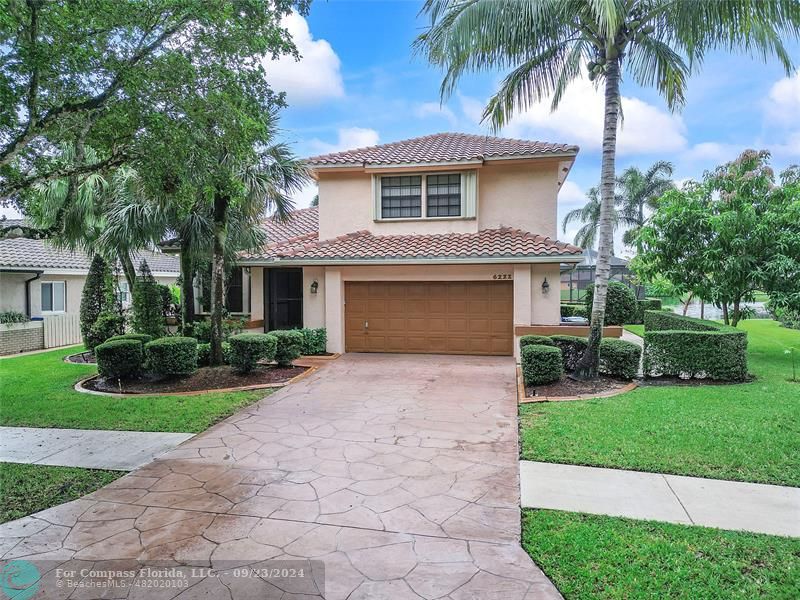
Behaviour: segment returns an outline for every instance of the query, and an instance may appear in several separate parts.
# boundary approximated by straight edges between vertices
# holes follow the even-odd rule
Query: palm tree
[[[620,83],[623,71],[640,86],[655,86],[672,110],[684,105],[687,80],[693,69],[700,66],[707,51],[716,49],[743,50],[762,57],[777,55],[788,76],[794,65],[781,40],[782,35],[797,37],[800,32],[800,3],[793,0],[428,0],[421,11],[430,17],[430,27],[416,39],[415,46],[431,63],[445,68],[441,91],[443,101],[454,91],[463,73],[473,71],[511,70],[489,101],[483,116],[498,130],[516,113],[551,96],[551,108],[556,109],[570,83],[587,71],[589,79],[604,88],[604,121],[602,151],[598,260],[588,348],[580,360],[576,374],[580,379],[597,377],[612,245],[617,131],[621,107]]]
[[[565,216],[562,222],[562,230],[565,234],[569,225],[574,222],[582,224],[574,236],[574,243],[580,247],[594,249],[598,235],[601,209],[600,192],[598,187],[592,187],[587,193],[587,203],[582,207],[571,210]],[[620,222],[620,213],[615,209],[613,214],[614,232],[618,229]],[[614,255],[613,239],[612,237],[611,255]],[[619,204],[621,199],[617,196],[615,204]]]
[[[627,245],[637,245],[637,251],[641,251],[641,244],[638,238],[640,229],[644,226],[647,220],[645,214],[646,209],[653,210],[657,208],[658,199],[667,191],[675,187],[671,178],[674,168],[672,163],[664,160],[655,162],[643,173],[638,167],[632,166],[626,169],[617,179],[617,186],[622,200],[620,211],[629,227],[623,235],[623,242]]]

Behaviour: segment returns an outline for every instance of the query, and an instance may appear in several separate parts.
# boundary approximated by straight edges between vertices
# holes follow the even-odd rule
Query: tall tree
[[[597,377],[611,255],[617,133],[621,110],[620,82],[624,72],[641,86],[654,86],[673,110],[684,105],[687,80],[693,68],[700,66],[706,53],[713,49],[742,50],[760,57],[777,56],[787,74],[793,71],[793,63],[781,40],[783,36],[797,38],[800,33],[800,3],[795,0],[426,0],[423,10],[430,18],[430,27],[414,42],[432,63],[446,69],[441,89],[443,100],[453,92],[464,72],[512,69],[486,107],[483,118],[500,129],[517,112],[549,97],[555,110],[569,85],[586,70],[589,78],[604,89],[604,103],[598,260],[588,348],[580,360],[576,375],[581,378]]]
[[[656,162],[643,172],[636,166],[627,167],[617,179],[618,193],[621,199],[620,211],[628,227],[623,235],[623,242],[627,245],[636,245],[637,251],[641,252],[641,244],[638,240],[639,231],[646,223],[646,210],[652,211],[656,209],[658,199],[668,190],[674,188],[674,184],[671,178],[674,168],[672,162],[660,160]]]
[[[574,222],[582,224],[574,236],[574,244],[585,248],[594,249],[597,241],[600,223],[601,207],[599,187],[591,187],[587,193],[588,200],[584,206],[570,211],[566,214],[562,222],[562,230],[565,234],[569,225]],[[612,217],[614,232],[620,227],[620,213],[615,209]],[[613,238],[612,236],[611,255],[614,255]],[[621,198],[616,197],[616,204],[621,203]]]

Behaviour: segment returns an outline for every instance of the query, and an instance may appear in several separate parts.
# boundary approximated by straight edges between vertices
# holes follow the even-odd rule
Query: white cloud
[[[776,121],[797,124],[800,111],[800,70],[791,77],[785,77],[775,83],[771,88],[767,98],[764,104],[766,115],[771,119]]]
[[[558,200],[559,208],[575,208],[584,205],[587,201],[587,197],[584,191],[574,182],[570,180],[566,180],[562,185],[558,195]]]
[[[309,183],[300,190],[294,194],[293,193],[292,199],[295,209],[300,209],[309,207],[313,199],[318,193],[318,185],[315,183]]]
[[[460,104],[461,110],[468,119],[476,124],[480,124],[483,117],[484,108],[485,108],[484,104],[477,99],[466,96],[459,93],[458,97]]]
[[[309,145],[311,146],[313,152],[321,154],[376,145],[379,140],[379,133],[374,129],[355,127],[349,128],[340,128],[337,133],[337,138],[336,142],[330,143],[316,138],[310,141]]]
[[[504,130],[502,135],[543,139],[550,141],[579,144],[584,150],[599,150],[602,145],[604,110],[604,97],[588,80],[577,79],[564,95],[556,112],[550,112],[550,98],[535,105],[525,112],[514,116]],[[663,153],[683,150],[687,145],[686,128],[681,118],[635,97],[622,96],[622,105],[624,120],[621,121],[617,149],[619,155]],[[468,111],[475,115],[475,104],[470,102]]]
[[[683,161],[709,162],[717,164],[733,160],[741,153],[744,147],[738,145],[715,142],[702,142],[691,146],[681,157]]]
[[[447,120],[450,125],[455,125],[458,123],[458,119],[454,112],[447,106],[443,106],[437,102],[426,102],[418,105],[415,109],[414,113],[416,117],[421,119],[435,117],[443,118]]]
[[[345,93],[340,67],[342,62],[327,40],[314,40],[309,29],[307,21],[300,15],[294,12],[282,21],[283,26],[289,31],[301,56],[299,62],[289,56],[284,56],[276,60],[265,59],[264,65],[270,85],[277,91],[287,92],[287,99],[290,104],[315,104],[334,98],[344,97]]]

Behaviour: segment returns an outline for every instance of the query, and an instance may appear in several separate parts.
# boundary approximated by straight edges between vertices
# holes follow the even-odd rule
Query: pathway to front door
[[[164,456],[83,499],[0,526],[0,550],[4,557],[44,561],[42,585],[53,584],[57,567],[118,559],[117,567],[134,560],[225,569],[225,576],[193,577],[189,589],[162,590],[151,596],[132,584],[127,597],[292,598],[321,597],[323,563],[325,599],[479,598],[508,600],[561,597],[519,545],[520,515],[514,360],[510,357],[496,357],[348,354],[329,364],[317,373],[278,392],[199,435]],[[311,559],[317,570],[313,581],[272,580],[264,567],[298,564],[278,561]],[[243,577],[241,567],[257,569],[258,577]]]

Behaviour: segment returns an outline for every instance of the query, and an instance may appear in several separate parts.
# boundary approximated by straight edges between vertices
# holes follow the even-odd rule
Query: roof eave
[[[461,264],[493,264],[526,263],[545,264],[580,263],[585,256],[581,253],[566,255],[528,255],[524,256],[514,255],[478,257],[421,257],[375,258],[371,259],[357,258],[336,258],[317,259],[297,258],[282,258],[266,259],[262,258],[240,259],[236,261],[239,265],[248,266],[270,266],[291,264],[297,266],[347,266],[370,265],[438,265]]]

